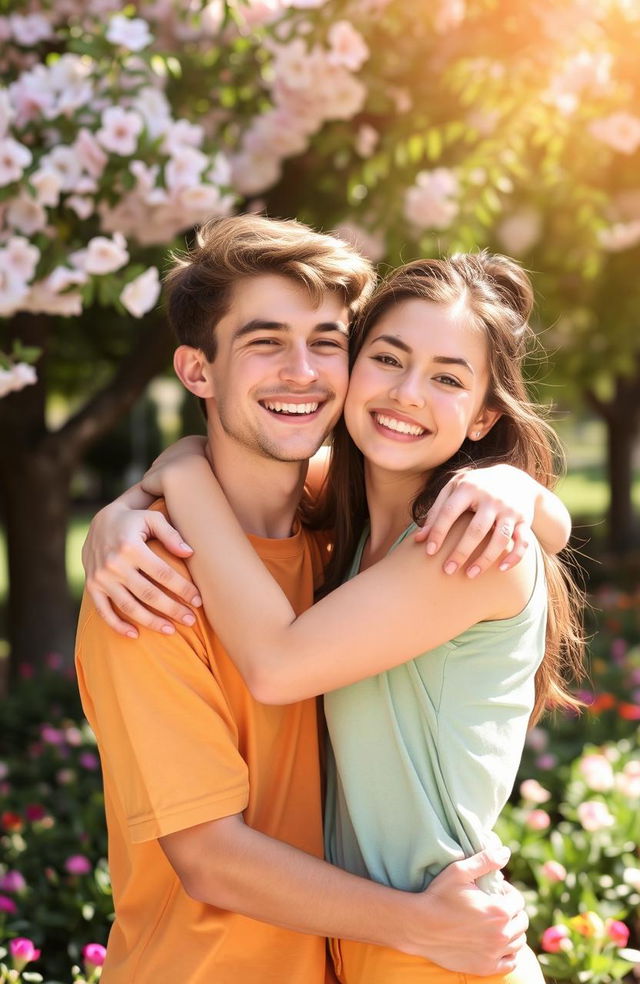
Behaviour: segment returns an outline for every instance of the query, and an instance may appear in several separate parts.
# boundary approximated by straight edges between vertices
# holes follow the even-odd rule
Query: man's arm
[[[159,840],[188,894],[199,901],[301,932],[352,939],[386,946],[429,959],[459,973],[486,975],[512,971],[516,954],[523,943],[527,922],[519,893],[510,888],[505,896],[488,896],[473,883],[482,873],[497,867],[487,852],[449,866],[424,893],[401,892],[351,874],[247,827],[239,814],[178,832]]]

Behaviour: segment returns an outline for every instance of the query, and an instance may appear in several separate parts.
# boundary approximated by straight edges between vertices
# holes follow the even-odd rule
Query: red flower
[[[23,818],[17,813],[10,811],[5,811],[0,816],[0,823],[4,829],[10,832],[20,831],[23,827]]]
[[[623,948],[627,945],[630,933],[629,928],[622,922],[618,920],[607,919],[605,923],[605,927],[608,937],[619,947]]]

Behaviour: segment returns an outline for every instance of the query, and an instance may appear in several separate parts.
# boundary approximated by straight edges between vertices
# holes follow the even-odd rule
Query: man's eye
[[[345,343],[340,340],[336,339],[326,338],[318,339],[314,344],[316,347],[320,346],[343,350],[345,349]]]
[[[250,343],[255,346],[258,345],[258,346],[263,345],[261,346],[277,345],[278,343],[277,339],[269,338],[258,338],[260,339],[255,339]]]

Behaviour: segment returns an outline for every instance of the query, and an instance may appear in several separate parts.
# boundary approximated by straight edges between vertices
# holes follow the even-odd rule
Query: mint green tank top
[[[330,742],[325,823],[326,858],[343,869],[399,889],[421,892],[446,865],[475,853],[497,840],[491,831],[514,785],[534,700],[534,676],[544,654],[547,601],[542,555],[536,542],[536,573],[533,591],[524,609],[514,617],[478,623],[452,640],[400,666],[325,695],[325,711]],[[363,533],[349,576],[357,574],[369,529]],[[500,876],[488,876],[481,881],[484,890],[500,892]],[[391,549],[417,528],[412,523]]]

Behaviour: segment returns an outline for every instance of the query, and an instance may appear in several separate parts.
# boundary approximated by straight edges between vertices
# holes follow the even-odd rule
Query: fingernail
[[[134,639],[138,638],[138,633],[134,630],[129,630],[126,632],[126,636],[130,638]]]
[[[200,596],[196,595],[192,600],[192,605],[198,607],[202,605],[202,600]]]
[[[476,565],[472,566],[467,572],[468,577],[473,578],[477,576],[480,572],[480,567]]]
[[[193,552],[193,548],[191,548],[188,544],[183,541],[183,542],[180,543],[180,547],[183,549]]]
[[[450,561],[444,566],[444,572],[449,575],[454,574],[458,567],[457,563]]]
[[[196,620],[194,615],[190,613],[186,613],[182,618],[182,622],[187,625],[190,626],[194,625]]]
[[[437,545],[435,541],[429,541],[427,545],[426,550],[427,554],[432,555],[437,551]]]
[[[499,567],[499,571],[503,572],[508,570],[510,566],[506,563],[502,563]]]
[[[164,624],[161,629],[161,632],[167,635],[172,634],[175,632],[174,627],[171,625]]]

